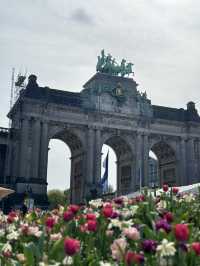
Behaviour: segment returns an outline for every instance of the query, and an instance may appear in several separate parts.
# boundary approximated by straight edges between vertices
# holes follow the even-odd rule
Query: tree
[[[64,191],[57,189],[51,189],[53,190],[49,190],[48,193],[49,207],[50,209],[54,209],[55,208],[59,205],[65,205],[69,203],[69,195],[70,190],[68,189]]]

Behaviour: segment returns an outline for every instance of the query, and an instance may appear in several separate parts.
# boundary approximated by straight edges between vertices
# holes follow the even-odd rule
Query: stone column
[[[191,183],[195,182],[195,172],[194,165],[195,167],[194,162],[195,164],[194,155],[194,140],[193,138],[189,138],[187,144],[187,176],[188,174],[187,178],[188,184],[193,184]]]
[[[118,158],[117,157],[116,164],[116,179],[117,177],[116,188],[117,196],[120,195],[121,185],[120,174],[120,170]]]
[[[14,177],[16,179],[19,175],[19,170],[20,154],[20,143],[19,139],[14,143],[13,144],[14,148],[14,152],[12,160],[12,177]]]
[[[187,179],[186,164],[186,145],[184,137],[183,139],[182,137],[180,142],[181,150],[181,151],[179,163],[179,170],[180,168],[179,174],[181,175],[179,179],[181,183],[181,184],[178,185],[187,185],[188,181]]]
[[[136,190],[140,189],[140,184],[141,186],[143,177],[142,175],[142,137],[140,132],[138,132],[136,136],[135,146],[136,154],[136,165],[135,170],[136,168],[135,179],[135,186]]]
[[[121,184],[122,180],[121,175],[121,169],[120,162],[117,157],[117,163],[116,161],[117,167],[117,196],[120,196],[122,193],[122,182]]]
[[[38,119],[34,120],[33,127],[32,145],[32,156],[31,173],[31,177],[36,178],[38,178],[39,170],[39,166],[40,148],[40,143],[41,125],[40,120],[36,120]]]
[[[149,173],[149,139],[148,135],[144,134],[143,137],[143,172],[142,170],[143,174],[143,185],[145,186],[149,186],[149,175],[148,177]]]
[[[73,201],[73,180],[74,182],[73,178],[74,174],[73,175],[74,171],[74,166],[72,154],[71,155],[71,159],[70,157],[71,162],[71,166],[70,177],[70,203],[74,202]]]
[[[14,160],[13,155],[13,143],[10,139],[10,134],[9,132],[8,139],[8,144],[6,148],[5,161],[4,163],[5,167],[4,165],[3,178],[5,184],[6,182],[6,177],[13,177],[13,172],[15,176],[16,174],[17,173],[13,171]],[[0,162],[2,161],[3,163],[3,159],[0,158]],[[9,129],[12,130],[12,129],[13,128]]]
[[[197,162],[198,166],[198,174],[197,179],[199,183],[200,181],[200,139],[198,139],[198,145],[197,143],[198,147],[198,151],[197,160],[198,164]]]
[[[28,178],[28,176],[26,176],[27,172],[28,156],[28,146],[29,128],[29,120],[26,118],[22,120],[21,130],[20,147],[20,157],[19,172],[19,176],[24,178]]]
[[[94,170],[94,181],[95,183],[100,181],[101,177],[101,159],[102,155],[101,150],[102,152],[101,139],[101,133],[100,129],[96,129],[95,134],[95,152],[93,160],[95,165]]]
[[[131,153],[131,158],[130,162],[131,168],[131,177],[130,192],[133,193],[131,192],[135,191],[135,180],[137,177],[135,173],[136,163],[136,156],[132,154]]]
[[[48,125],[46,121],[45,120],[42,124],[41,134],[40,145],[40,157],[39,174],[39,178],[41,178],[45,181],[47,181],[47,176],[48,158],[48,141],[49,143],[48,136]]]
[[[93,183],[94,175],[94,144],[94,129],[90,127],[88,130],[87,137],[87,180],[90,184]]]

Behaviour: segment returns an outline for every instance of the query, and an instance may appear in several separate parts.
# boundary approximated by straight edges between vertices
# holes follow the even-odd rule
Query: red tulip
[[[12,211],[8,214],[7,221],[9,223],[14,223],[12,222],[16,221],[17,218],[17,214],[13,211]]]
[[[145,200],[145,195],[141,194],[141,195],[136,196],[136,202],[141,202]]]
[[[79,252],[80,248],[80,241],[76,239],[72,238],[65,238],[64,243],[64,249],[67,255],[72,256],[77,253]]]
[[[173,187],[172,190],[173,193],[176,194],[179,192],[179,188],[177,187]]]
[[[171,212],[167,212],[164,216],[164,218],[168,221],[166,222],[171,223],[173,221],[173,217],[174,218],[172,213]]]
[[[200,256],[200,242],[194,242],[194,244],[193,242],[191,246],[194,251],[195,251],[196,255]]]
[[[78,205],[72,204],[74,205],[69,205],[68,210],[74,213],[75,214],[79,211],[80,207]]]
[[[86,218],[88,220],[96,220],[96,215],[92,213],[87,213]]]
[[[49,217],[47,218],[45,223],[48,228],[51,229],[52,229],[56,222],[54,218],[53,217]]]
[[[74,213],[73,212],[69,210],[70,211],[66,211],[63,213],[63,217],[64,221],[67,221],[65,222],[72,220],[74,216]]]
[[[97,221],[95,220],[88,220],[87,225],[87,227],[88,231],[95,232],[97,229]]]
[[[102,211],[104,216],[107,218],[111,218],[113,214],[113,210],[112,207],[104,207]]]
[[[125,260],[127,265],[130,266],[128,265],[142,264],[144,261],[144,256],[142,254],[138,254],[131,251],[129,251],[126,253]]]
[[[166,192],[167,192],[169,188],[167,184],[164,184],[163,187],[163,191]]]
[[[187,241],[189,237],[189,229],[187,224],[176,224],[175,227],[175,236],[177,240],[182,241]]]

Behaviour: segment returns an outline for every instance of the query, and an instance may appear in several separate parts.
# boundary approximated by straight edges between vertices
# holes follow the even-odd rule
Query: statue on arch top
[[[133,63],[126,63],[126,59],[122,59],[120,66],[116,61],[110,54],[106,55],[104,49],[101,50],[101,55],[97,57],[98,61],[97,60],[96,71],[98,72],[116,76],[121,76],[123,77],[127,75],[128,77],[130,74],[134,74],[134,72],[132,70]]]

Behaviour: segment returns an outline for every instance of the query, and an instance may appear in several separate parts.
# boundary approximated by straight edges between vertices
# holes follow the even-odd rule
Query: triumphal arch
[[[8,115],[12,122],[11,129],[0,133],[0,145],[7,149],[1,149],[3,161],[1,182],[8,185],[16,190],[14,198],[15,204],[20,204],[28,185],[36,204],[44,207],[47,206],[47,183],[48,147],[50,139],[60,139],[70,147],[71,153],[71,175],[70,179],[71,201],[76,203],[84,201],[95,190],[99,193],[99,184],[101,176],[101,152],[103,144],[107,144],[115,150],[117,158],[117,195],[130,193],[139,189],[140,185],[149,187],[148,164],[150,149],[157,155],[159,167],[159,182],[161,186],[164,182],[174,185],[184,185],[200,182],[200,118],[193,102],[189,102],[186,108],[179,109],[153,105],[145,93],[140,92],[134,78],[129,76],[132,71],[132,65],[124,60],[118,65],[113,57],[102,52],[98,58],[97,71],[83,86],[82,90],[76,93],[39,86],[36,75],[30,75],[25,89],[21,91],[20,96]],[[55,179],[59,181],[59,177],[55,175]]]

